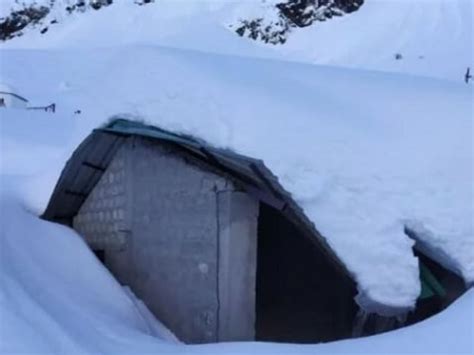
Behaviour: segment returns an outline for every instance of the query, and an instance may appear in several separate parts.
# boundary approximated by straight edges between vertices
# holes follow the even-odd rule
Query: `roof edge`
[[[5,94],[13,96],[25,102],[30,102],[27,99],[17,94],[10,92],[0,91],[0,94]]]

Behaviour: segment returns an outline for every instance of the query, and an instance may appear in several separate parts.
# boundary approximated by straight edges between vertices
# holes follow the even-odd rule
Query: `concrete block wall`
[[[217,341],[218,308],[217,261],[217,249],[218,241],[216,191],[234,188],[229,182],[188,163],[171,148],[150,143],[144,140],[137,139],[134,146],[130,147],[130,153],[133,157],[131,166],[133,207],[132,212],[133,245],[130,251],[136,274],[131,286],[155,314],[184,341],[195,343]]]
[[[73,221],[73,226],[86,240],[93,249],[114,249],[119,250],[125,247],[129,226],[129,213],[127,213],[126,192],[126,161],[124,151],[119,151],[115,158],[111,163],[106,171],[92,192],[85,201],[78,214]]]
[[[135,137],[129,139],[118,153],[75,219],[74,226],[92,245],[105,246],[105,264],[121,283],[129,285],[137,296],[143,300],[150,310],[182,340],[189,343],[202,343],[219,341],[250,340],[254,339],[255,307],[255,289],[258,201],[239,191],[233,183],[170,146]],[[114,236],[117,243],[110,243],[110,232]],[[109,243],[96,243],[105,238]],[[112,210],[102,210],[109,206],[114,206]],[[107,202],[110,196],[114,202]]]

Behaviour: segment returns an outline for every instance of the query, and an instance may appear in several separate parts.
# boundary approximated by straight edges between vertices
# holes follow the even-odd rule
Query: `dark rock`
[[[264,18],[248,18],[240,20],[238,24],[234,24],[230,27],[240,36],[276,45],[285,43],[293,28],[311,26],[316,22],[328,20],[335,16],[341,16],[358,10],[363,4],[365,0],[283,0],[274,7],[277,14],[276,19],[269,20]],[[54,6],[59,6],[60,2],[56,0],[50,0],[49,6],[25,5],[21,10],[13,11],[5,18],[0,19],[0,40],[7,40],[22,35],[25,28],[29,26],[42,25],[40,32],[44,34],[48,29],[42,21]],[[65,10],[68,14],[85,12],[92,9],[99,10],[113,4],[114,0],[71,0]],[[135,4],[140,6],[152,3],[160,3],[153,0],[134,0]],[[58,20],[54,19],[49,24],[57,24]],[[259,6],[258,2],[264,0],[252,0]]]
[[[13,37],[21,35],[21,31],[26,27],[31,24],[36,24],[47,15],[50,11],[48,7],[31,5],[22,9],[17,11],[13,11],[10,15],[0,20],[0,40],[4,41]]]
[[[288,35],[292,28],[297,27],[306,27],[311,25],[317,21],[324,21],[335,16],[341,16],[358,10],[363,4],[365,0],[288,0],[277,5],[279,19],[277,22],[265,23],[264,19],[249,19],[241,20],[240,26],[236,30],[237,34],[256,40],[261,40],[267,43],[278,44],[285,43]]]

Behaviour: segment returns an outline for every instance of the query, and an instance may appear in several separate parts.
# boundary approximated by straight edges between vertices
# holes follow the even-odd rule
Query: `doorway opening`
[[[92,250],[94,254],[101,263],[105,265],[105,249],[94,249]]]
[[[407,321],[407,325],[414,324],[432,316],[440,312],[447,307],[463,294],[466,290],[466,286],[462,278],[444,267],[438,262],[416,249],[415,248],[414,253],[419,260],[421,290],[421,294],[418,299],[415,311],[409,314]]]
[[[280,212],[261,202],[258,227],[256,305],[256,339],[263,341],[309,343],[322,342],[351,337],[353,322],[358,308],[354,300],[356,292],[355,285],[344,276],[317,244],[306,236]]]

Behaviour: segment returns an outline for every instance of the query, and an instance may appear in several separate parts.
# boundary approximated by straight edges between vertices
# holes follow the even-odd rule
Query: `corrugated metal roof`
[[[115,119],[104,127],[94,130],[79,146],[68,161],[54,190],[53,194],[43,215],[45,219],[69,225],[87,197],[99,180],[118,150],[125,141],[132,136],[139,136],[159,141],[171,143],[184,150],[198,159],[216,168],[223,173],[230,176],[245,190],[259,200],[279,210],[290,220],[297,225],[304,234],[310,238],[338,265],[345,275],[350,275],[344,265],[337,257],[327,243],[288,192],[282,187],[277,178],[265,165],[263,161],[242,155],[229,150],[216,148],[197,138],[181,135],[139,122],[122,119]]]
[[[43,216],[46,219],[60,222],[66,224],[70,224],[72,218],[76,215],[85,199],[89,194],[99,180],[118,149],[126,138],[95,130],[83,141],[73,154],[66,164]]]

